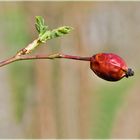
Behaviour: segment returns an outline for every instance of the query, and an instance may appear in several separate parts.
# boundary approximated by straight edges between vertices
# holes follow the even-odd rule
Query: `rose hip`
[[[134,71],[133,73],[132,69],[128,68],[125,62],[122,58],[115,54],[111,53],[98,53],[100,54],[93,55],[91,58],[90,63],[90,67],[95,74],[101,78],[108,81],[117,81],[123,78],[123,77],[127,77],[128,78],[129,76],[133,76],[134,75]]]
[[[74,56],[61,54],[58,58],[75,59],[75,60],[90,61],[90,67],[95,74],[101,78],[108,81],[117,81],[123,78],[123,77],[127,77],[128,78],[129,76],[133,76],[134,75],[134,71],[130,68],[128,68],[125,62],[122,58],[115,54],[111,53],[99,53],[97,54],[96,54],[91,57],[86,57]]]

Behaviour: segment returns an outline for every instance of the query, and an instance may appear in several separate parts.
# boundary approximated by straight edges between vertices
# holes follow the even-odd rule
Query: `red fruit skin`
[[[100,54],[96,54],[91,57],[90,63],[90,67],[95,74],[101,78],[108,81],[117,81],[123,78],[123,77],[127,77],[130,75],[126,75],[126,74],[128,70],[128,68],[126,64],[122,58],[115,54],[111,53],[98,53]],[[130,76],[132,76],[131,74]]]

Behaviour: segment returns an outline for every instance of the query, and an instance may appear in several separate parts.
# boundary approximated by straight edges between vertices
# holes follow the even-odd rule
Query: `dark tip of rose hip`
[[[126,73],[126,77],[128,78],[129,76],[133,76],[134,75],[134,71],[130,68],[129,67]]]

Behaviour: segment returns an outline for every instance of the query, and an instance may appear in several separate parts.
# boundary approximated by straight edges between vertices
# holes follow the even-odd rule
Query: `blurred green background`
[[[50,40],[32,53],[38,53],[47,54],[61,52],[68,54],[83,56],[91,56],[99,52],[112,52],[117,54],[126,60],[127,64],[135,70],[135,76],[128,79],[125,78],[117,82],[108,82],[99,78],[90,70],[88,62],[84,62],[69,60],[42,60],[22,61],[16,62],[0,68],[0,138],[140,138],[140,95],[140,76],[139,72],[140,68],[140,46],[140,2],[0,2],[0,59],[2,60],[13,55],[20,49],[24,47],[35,39],[38,35],[35,29],[35,16],[39,15],[44,17],[46,23],[51,29],[65,25],[71,26],[75,29],[71,33],[61,38]]]

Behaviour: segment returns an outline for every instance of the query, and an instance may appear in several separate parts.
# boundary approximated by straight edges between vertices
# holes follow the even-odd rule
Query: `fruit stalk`
[[[85,61],[90,61],[91,59],[91,57],[85,57],[75,56],[63,54],[55,53],[57,54],[45,55],[29,55],[31,56],[27,55],[18,55],[20,56],[16,55],[14,56],[5,60],[0,62],[0,67],[1,67],[8,64],[12,63],[16,61],[22,60],[26,60],[39,59],[53,59],[58,58],[71,59]]]
[[[71,59],[85,61],[90,61],[91,59],[91,57],[86,57],[76,56],[63,54],[59,54],[59,58]]]

